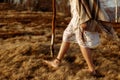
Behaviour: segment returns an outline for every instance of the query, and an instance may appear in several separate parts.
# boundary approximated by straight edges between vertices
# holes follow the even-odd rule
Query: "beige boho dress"
[[[113,34],[112,33],[109,29],[102,25],[101,21],[107,22],[111,21],[110,20],[108,16],[100,5],[100,4],[99,0],[69,0],[70,2],[71,10],[71,14],[72,18],[70,22],[65,30],[63,34],[63,41],[66,42],[74,42],[79,44],[80,46],[85,47],[93,48],[97,46],[100,42],[99,37],[99,30],[102,30],[108,33],[109,33]],[[86,38],[86,42],[83,41],[81,34],[81,29],[82,29],[80,25],[81,24],[83,23],[87,23],[88,24],[87,31],[84,32],[84,37]]]

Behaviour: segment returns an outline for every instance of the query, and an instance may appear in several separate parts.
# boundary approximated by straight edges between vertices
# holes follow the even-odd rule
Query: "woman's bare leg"
[[[70,45],[70,43],[68,42],[62,42],[59,52],[57,56],[57,58],[52,61],[45,61],[45,63],[55,68],[57,68],[59,65],[64,56],[68,49]]]
[[[64,56],[68,49],[70,45],[70,43],[68,42],[62,42],[59,52],[57,56],[57,59],[61,60]]]
[[[94,72],[95,74],[95,69],[92,58],[91,51],[89,48],[85,47],[80,47],[82,54],[86,61],[90,72]]]

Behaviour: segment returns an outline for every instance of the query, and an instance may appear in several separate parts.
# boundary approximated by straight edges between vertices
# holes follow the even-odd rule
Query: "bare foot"
[[[101,74],[99,71],[95,70],[93,71],[89,71],[90,75],[98,78],[100,77],[104,77],[106,75]]]
[[[100,77],[104,77],[106,75],[103,75],[98,71],[97,70],[91,71],[88,69],[86,69],[82,70],[88,73],[92,76],[99,78]]]
[[[98,71],[96,69],[95,72],[91,72],[91,74],[90,72],[91,76],[97,77],[98,78],[106,76],[102,74]]]
[[[54,68],[58,68],[60,64],[60,60],[56,59],[52,61],[43,60],[45,61],[43,62],[49,66],[53,67]]]

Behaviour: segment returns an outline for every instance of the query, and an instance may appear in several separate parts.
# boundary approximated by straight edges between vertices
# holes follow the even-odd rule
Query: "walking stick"
[[[119,1],[115,0],[115,6],[116,4],[115,11],[115,21],[117,24],[118,20],[118,2]]]
[[[51,43],[50,50],[51,48],[51,57],[55,56],[54,55],[54,44],[55,32],[55,26],[56,14],[56,0],[52,0],[52,7],[53,11],[52,24],[52,30]]]

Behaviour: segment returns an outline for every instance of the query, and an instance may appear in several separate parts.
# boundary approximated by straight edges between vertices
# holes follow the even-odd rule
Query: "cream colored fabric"
[[[71,12],[72,18],[69,24],[65,30],[63,36],[63,41],[68,42],[73,42],[77,43],[81,46],[88,47],[93,47],[99,44],[99,42],[96,41],[99,41],[99,37],[98,33],[94,30],[92,29],[96,27],[96,28],[100,28],[104,30],[106,29],[102,26],[101,28],[100,25],[96,23],[100,21],[96,21],[98,20],[103,21],[109,22],[109,18],[103,9],[100,7],[98,14],[97,20],[93,20],[92,21],[92,16],[90,10],[91,12],[93,7],[93,5],[92,7],[94,0],[89,0],[89,2],[90,6],[86,5],[85,2],[87,0],[81,0],[83,4],[79,3],[79,0],[70,0]],[[91,31],[91,34],[89,35],[85,35],[84,33],[84,36],[89,37],[85,39],[87,40],[86,41],[89,41],[86,39],[90,38],[88,39],[90,39],[94,36],[98,37],[96,39],[92,39],[90,42],[91,46],[87,45],[90,43],[86,42],[83,42],[81,35],[81,29],[82,29],[80,25],[80,24],[85,23],[85,22],[92,25],[89,26],[88,24],[88,31],[86,32],[90,33]],[[85,7],[87,11],[88,10],[87,7],[89,7],[90,11],[87,12],[85,11]],[[95,10],[96,11],[97,11],[97,6]],[[97,43],[94,44],[93,42],[97,42]],[[96,22],[95,24],[94,26],[94,22]],[[94,33],[94,34],[92,33],[93,31]],[[98,12],[94,12],[96,13]]]
[[[80,1],[79,0],[70,0],[71,10],[72,17],[73,19],[73,24],[76,26],[80,26],[78,25],[83,23],[91,19],[92,17],[89,11],[88,15],[89,13],[89,16],[86,14],[85,9],[84,9],[82,4],[78,2]],[[110,20],[104,9],[102,7],[101,5],[98,13],[98,17],[97,20],[99,20],[109,22]],[[94,0],[89,0],[89,1],[90,6],[87,7],[91,9],[90,10],[91,12],[93,8],[93,4]],[[84,4],[85,5],[87,6],[85,3],[86,0],[81,0]],[[98,10],[95,10],[95,12],[96,11]],[[94,13],[96,14],[97,12]],[[78,22],[79,24],[76,23]],[[97,9],[97,7],[95,8]]]

